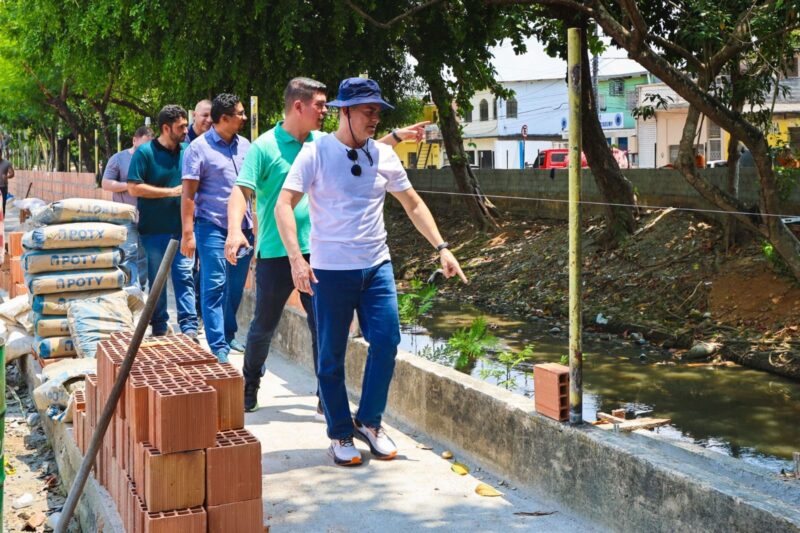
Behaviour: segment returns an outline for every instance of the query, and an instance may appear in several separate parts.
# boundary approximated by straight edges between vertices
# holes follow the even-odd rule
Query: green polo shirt
[[[139,146],[133,155],[128,173],[128,182],[141,183],[163,188],[170,188],[181,185],[182,159],[183,153],[188,144],[183,142],[176,151],[167,150],[156,139]],[[138,197],[137,202],[139,213],[138,229],[141,234],[180,234],[182,229],[181,214],[181,197],[156,198],[152,199]]]
[[[304,143],[298,141],[283,129],[281,121],[272,129],[259,136],[252,145],[246,156],[236,184],[255,191],[258,225],[257,257],[262,258],[271,258],[286,257],[287,253],[280,238],[274,215],[275,204],[287,174]],[[296,220],[299,246],[303,254],[309,253],[310,223],[308,204],[308,197],[304,195],[294,210]],[[323,134],[319,132],[311,132],[304,142],[311,142]]]

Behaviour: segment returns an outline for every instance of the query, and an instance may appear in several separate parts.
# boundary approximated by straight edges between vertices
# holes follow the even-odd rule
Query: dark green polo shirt
[[[128,182],[137,183],[142,183],[161,188],[172,188],[182,184],[182,161],[183,151],[189,144],[183,143],[174,151],[170,151],[157,142],[157,138],[138,147],[133,155],[128,173]],[[181,234],[181,197],[158,198],[152,199],[138,197],[137,202],[139,213],[138,229],[141,234]]]

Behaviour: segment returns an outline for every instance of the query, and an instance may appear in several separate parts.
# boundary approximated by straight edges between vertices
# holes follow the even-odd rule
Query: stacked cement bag
[[[33,351],[42,360],[74,356],[79,354],[70,331],[67,315],[69,306],[72,302],[101,297],[115,292],[125,294],[120,289],[126,285],[126,275],[119,267],[125,256],[119,247],[126,241],[127,229],[123,224],[135,221],[137,216],[136,209],[130,205],[100,200],[75,198],[55,202],[38,211],[33,218],[34,223],[45,225],[28,232],[23,236],[23,246],[27,250],[22,259],[26,283],[30,294],[35,337]]]
[[[29,318],[30,306],[27,295],[22,295],[0,304],[0,334],[5,344],[5,362],[9,363],[15,359],[31,352],[33,341],[32,330],[33,326]]]

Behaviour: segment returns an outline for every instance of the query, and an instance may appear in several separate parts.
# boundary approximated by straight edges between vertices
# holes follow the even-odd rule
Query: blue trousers
[[[263,375],[264,364],[269,352],[271,341],[287,301],[294,288],[289,260],[286,256],[275,258],[258,258],[256,265],[256,299],[253,319],[249,329],[244,358],[243,373],[246,384],[258,386]],[[307,316],[307,321],[312,337],[312,355],[316,372],[318,351],[315,316],[311,298],[308,294],[300,293],[300,299]]]
[[[379,426],[386,406],[390,383],[392,379],[400,336],[396,289],[391,261],[387,261],[367,269],[338,271],[314,269],[318,283],[313,286],[313,302],[316,316],[319,347],[318,376],[320,395],[324,408],[329,439],[339,439],[352,435],[354,430],[345,385],[345,354],[354,310],[358,315],[360,327],[369,347],[362,385],[362,394],[356,417],[361,423],[371,426]]]
[[[236,316],[242,297],[250,262],[252,255],[240,259],[235,267],[225,259],[224,248],[228,231],[204,218],[197,218],[195,222],[195,236],[197,244],[197,251],[200,261],[201,308],[206,338],[212,353],[218,355],[229,352],[228,342],[232,340],[238,330]],[[242,230],[252,246],[253,234],[251,230]]]
[[[195,295],[192,280],[192,260],[184,256],[178,250],[170,268],[171,277],[176,299],[179,326],[182,333],[197,333],[198,323],[195,307]],[[149,286],[151,290],[156,276],[170,239],[180,240],[180,235],[174,234],[143,234],[141,237],[147,257],[147,270]],[[169,319],[167,307],[167,294],[166,287],[158,299],[151,323],[154,333],[160,334],[166,332]]]
[[[130,275],[129,285],[137,287],[143,290],[146,288],[148,273],[147,268],[147,258],[136,224],[132,223],[125,224],[128,232],[126,242],[119,246],[125,255],[121,266]]]

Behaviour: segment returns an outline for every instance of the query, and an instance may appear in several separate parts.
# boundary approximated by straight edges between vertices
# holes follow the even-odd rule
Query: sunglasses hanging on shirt
[[[350,149],[346,151],[348,159],[354,163],[351,169],[351,174],[354,176],[360,176],[362,173],[362,167],[358,163],[358,150],[354,149]],[[369,151],[363,148],[359,149],[364,152],[368,159],[370,166],[373,166],[373,160]]]

